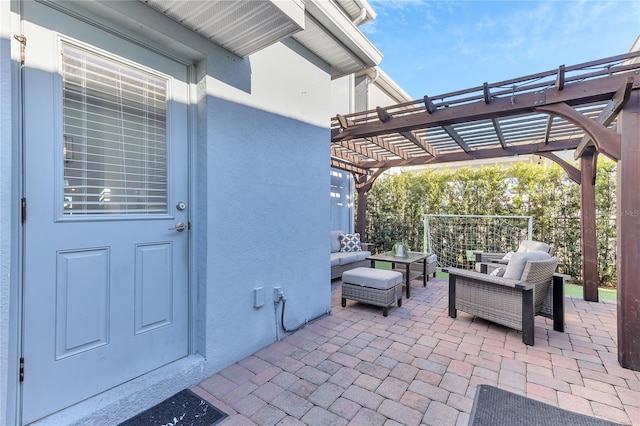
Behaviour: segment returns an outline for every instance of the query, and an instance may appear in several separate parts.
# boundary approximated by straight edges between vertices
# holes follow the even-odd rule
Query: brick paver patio
[[[332,282],[332,313],[207,379],[192,389],[230,415],[221,423],[225,426],[242,425],[467,425],[477,384],[489,384],[572,411],[624,424],[640,425],[640,373],[621,368],[616,355],[616,304],[604,302],[595,303],[573,298],[566,298],[566,333],[554,332],[550,319],[536,318],[535,347],[523,345],[520,333],[460,312],[455,320],[447,316],[447,281],[432,278],[425,289],[416,281],[412,286],[412,299],[403,299],[402,307],[390,309],[389,316],[384,318],[380,308],[349,301],[344,309],[340,304],[340,281]]]

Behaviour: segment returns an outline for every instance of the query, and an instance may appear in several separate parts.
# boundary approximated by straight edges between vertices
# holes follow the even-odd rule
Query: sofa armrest
[[[462,276],[466,278],[472,279],[484,282],[508,287],[526,289],[532,285],[519,280],[510,279],[486,274],[480,272],[456,268],[448,268],[447,271],[450,275]]]
[[[474,253],[475,257],[475,261],[478,263],[485,262],[493,262],[502,259],[506,254],[507,253],[485,252],[476,252]]]

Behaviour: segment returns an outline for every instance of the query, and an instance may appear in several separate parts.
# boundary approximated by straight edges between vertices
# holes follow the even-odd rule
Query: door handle
[[[169,228],[169,230],[175,230],[178,232],[183,232],[187,227],[187,225],[183,222],[177,222],[174,228]]]

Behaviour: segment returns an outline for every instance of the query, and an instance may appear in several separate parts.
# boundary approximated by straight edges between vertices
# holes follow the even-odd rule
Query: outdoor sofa
[[[331,244],[331,280],[341,278],[343,272],[359,267],[366,267],[370,266],[370,261],[366,260],[371,255],[370,244],[361,242],[359,233],[346,233],[341,230],[335,230],[330,232]]]

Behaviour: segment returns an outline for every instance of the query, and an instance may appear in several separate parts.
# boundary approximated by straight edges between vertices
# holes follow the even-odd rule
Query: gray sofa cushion
[[[361,251],[359,252],[345,252],[331,253],[331,266],[340,265],[344,265],[355,262],[363,260],[372,255],[370,251]]]
[[[542,260],[549,259],[551,256],[547,253],[543,251],[530,251],[532,252],[518,253],[514,253],[511,257],[506,267],[503,277],[512,279],[516,280],[520,280],[523,272],[526,265],[527,261],[534,260]]]
[[[331,251],[332,253],[339,252],[340,250],[340,240],[339,238],[340,234],[344,234],[345,233],[341,230],[334,230],[336,231],[331,231],[330,235],[331,241]]]
[[[342,275],[342,281],[345,283],[354,284],[379,289],[388,289],[402,283],[403,276],[401,272],[359,267],[345,272]]]

